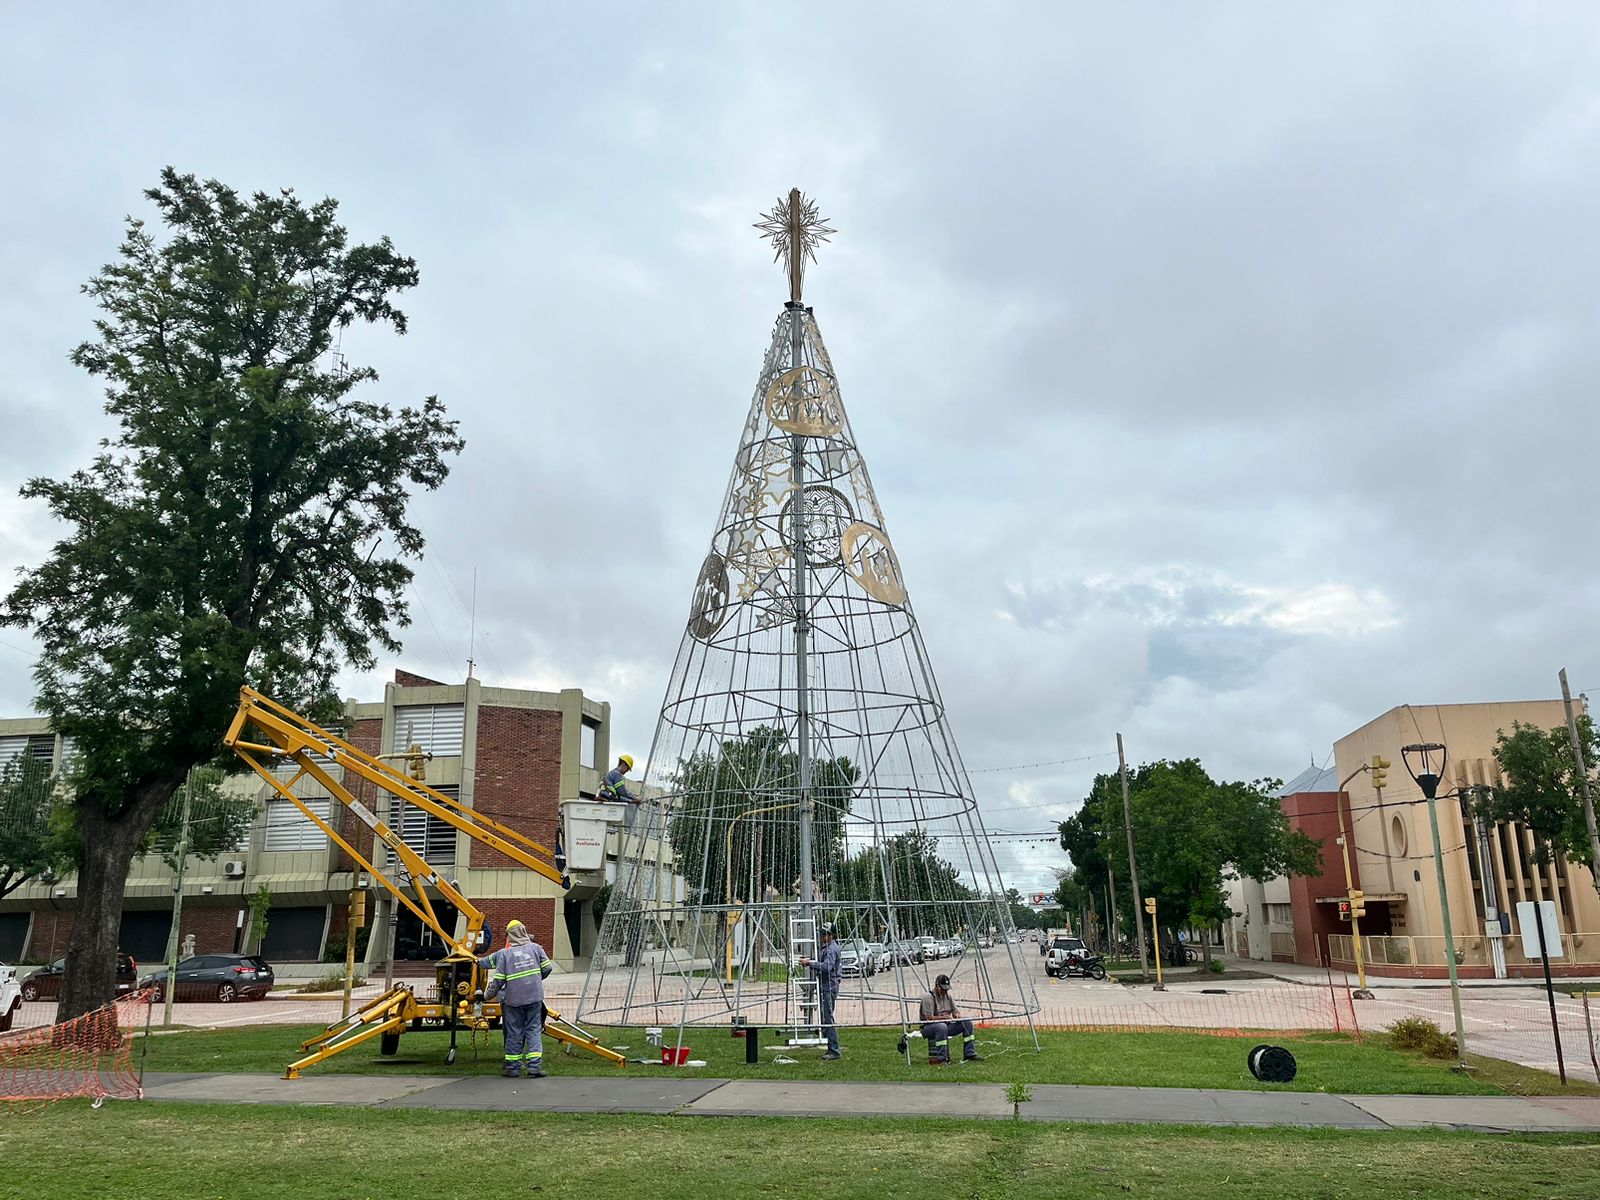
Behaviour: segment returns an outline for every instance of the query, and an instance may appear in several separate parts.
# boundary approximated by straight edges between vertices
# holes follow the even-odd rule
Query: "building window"
[[[432,867],[454,865],[457,832],[454,826],[415,805],[407,803],[402,805],[397,824],[402,839],[409,848],[420,856]],[[432,789],[452,799],[457,798],[460,789],[456,785]],[[387,866],[395,867],[398,857],[392,849],[387,849]]]
[[[318,851],[327,849],[328,836],[294,804],[283,798],[268,799],[266,806],[266,828],[264,846],[266,852]],[[325,797],[313,797],[302,800],[308,809],[325,821],[329,820],[331,800]]]
[[[1291,904],[1279,903],[1266,904],[1268,924],[1293,927],[1293,910]]]
[[[597,760],[597,739],[598,727],[585,719],[581,725],[580,763],[597,770],[601,769],[601,765]]]
[[[54,734],[36,734],[4,737],[0,739],[0,770],[16,759],[25,757],[37,761],[48,763],[54,760],[55,740]]]
[[[459,756],[464,752],[464,704],[423,705],[396,706],[395,713],[392,753],[404,753],[413,744],[420,745],[423,750],[436,756]]]

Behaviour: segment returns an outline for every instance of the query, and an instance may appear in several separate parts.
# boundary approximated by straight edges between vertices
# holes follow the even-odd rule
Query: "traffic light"
[[[349,911],[349,928],[358,930],[366,925],[366,895],[364,891],[356,890],[350,894]]]
[[[1348,900],[1340,900],[1338,903],[1339,917],[1341,921],[1348,922],[1351,918],[1351,902]]]
[[[1157,908],[1157,903],[1155,897],[1146,897],[1144,900],[1144,907],[1146,912],[1151,915],[1155,915]]]
[[[1381,790],[1386,786],[1387,770],[1391,765],[1390,761],[1378,755],[1373,755],[1371,762],[1371,782],[1375,790]]]
[[[1349,902],[1351,914],[1354,918],[1359,919],[1365,916],[1364,891],[1357,889],[1352,889],[1349,893]]]

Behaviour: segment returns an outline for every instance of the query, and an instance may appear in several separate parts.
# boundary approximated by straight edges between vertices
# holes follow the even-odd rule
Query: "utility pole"
[[[1106,952],[1108,956],[1112,953],[1110,947],[1114,940],[1117,918],[1117,910],[1114,875],[1114,871],[1108,859],[1107,866],[1108,902],[1109,906],[1105,928],[1105,935],[1107,946]]]
[[[1339,837],[1347,886],[1347,897],[1352,927],[1352,938],[1358,974],[1358,989],[1351,995],[1355,999],[1372,999],[1375,995],[1367,988],[1359,921],[1364,912],[1364,892],[1355,888],[1349,842],[1350,836],[1346,829],[1344,815],[1345,788],[1356,776],[1368,771],[1372,772],[1374,787],[1381,790],[1386,783],[1387,760],[1374,755],[1372,763],[1363,765],[1340,782],[1335,800],[1340,833]]]
[[[174,905],[166,953],[167,973],[164,989],[164,1025],[169,1027],[172,1023],[183,899],[183,888],[189,844],[189,834],[192,809],[192,785],[193,767],[185,780],[179,840],[176,849],[176,871]]]
[[[1586,826],[1591,846],[1592,880],[1600,893],[1600,837],[1590,791],[1587,770],[1579,737],[1566,671],[1562,667],[1559,676],[1568,730],[1581,790]]]
[[[1447,748],[1439,742],[1402,746],[1402,756],[1409,773],[1422,791],[1427,801],[1445,944],[1445,954],[1450,982],[1458,1056],[1457,1070],[1465,1072],[1472,1070],[1468,1062],[1452,925],[1437,815],[1437,789],[1447,761]]]
[[[1148,982],[1149,964],[1143,922],[1137,917],[1143,900],[1139,883],[1131,822],[1131,808],[1129,784],[1122,737],[1119,731],[1116,736],[1118,753],[1124,816],[1137,937],[1142,979]]]

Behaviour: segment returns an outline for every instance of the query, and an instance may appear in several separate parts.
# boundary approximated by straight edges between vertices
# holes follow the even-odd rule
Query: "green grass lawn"
[[[1458,1076],[1445,1062],[1392,1050],[1382,1035],[1369,1035],[1362,1044],[1338,1034],[1259,1038],[1291,1048],[1300,1070],[1292,1085],[1262,1085],[1249,1074],[1245,1058],[1257,1039],[1167,1032],[1133,1033],[1041,1033],[1041,1052],[1035,1052],[1025,1030],[989,1029],[979,1031],[984,1063],[928,1068],[924,1043],[914,1040],[912,1065],[896,1053],[897,1030],[843,1029],[844,1060],[825,1064],[816,1050],[787,1051],[794,1064],[773,1063],[775,1037],[763,1035],[761,1064],[745,1065],[745,1041],[730,1037],[726,1028],[686,1030],[693,1058],[707,1061],[704,1068],[681,1068],[686,1074],[722,1078],[908,1080],[1098,1084],[1365,1093],[1473,1094],[1558,1094],[1563,1091],[1555,1076],[1487,1059],[1477,1077]],[[213,1031],[189,1031],[151,1036],[146,1069],[167,1072],[206,1071],[279,1073],[298,1053],[299,1042],[321,1027],[261,1026]],[[464,1036],[455,1065],[444,1066],[445,1033],[406,1033],[396,1059],[381,1059],[373,1041],[310,1069],[322,1073],[487,1073],[499,1070],[501,1040],[498,1032],[478,1036],[477,1048]],[[555,1074],[607,1075],[620,1069],[584,1052],[566,1056],[547,1038],[547,1070]],[[629,1058],[659,1057],[638,1029],[595,1031],[604,1045],[626,1045]],[[628,1065],[626,1072],[661,1071],[663,1067]],[[142,1035],[133,1041],[136,1063],[144,1049]]]
[[[551,1196],[579,1200],[637,1197],[683,1200],[744,1196],[892,1200],[930,1196],[1003,1200],[1116,1197],[1120,1200],[1344,1200],[1577,1197],[1600,1196],[1600,1143],[1593,1138],[1472,1135],[1446,1132],[1239,1130],[1138,1126],[1048,1126],[1005,1121],[712,1119],[222,1106],[112,1102],[96,1112],[76,1101],[10,1116],[0,1123],[0,1198],[86,1200],[121,1195],[163,1200],[246,1194],[253,1200],[362,1200],[409,1197]]]

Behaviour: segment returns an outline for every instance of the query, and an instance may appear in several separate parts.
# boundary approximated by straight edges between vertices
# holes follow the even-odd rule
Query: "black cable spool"
[[[1255,1047],[1249,1053],[1247,1062],[1253,1076],[1262,1082],[1289,1083],[1296,1077],[1297,1065],[1291,1052],[1282,1047],[1263,1044]]]

